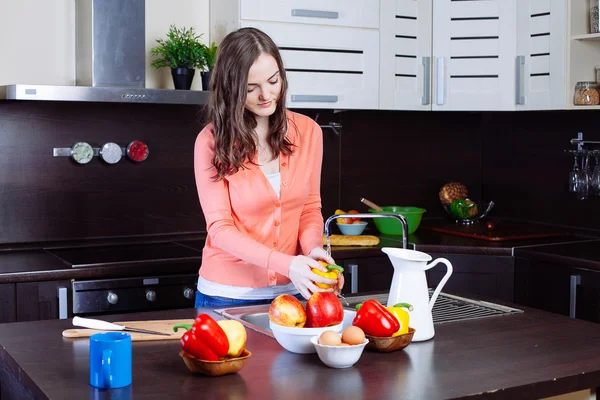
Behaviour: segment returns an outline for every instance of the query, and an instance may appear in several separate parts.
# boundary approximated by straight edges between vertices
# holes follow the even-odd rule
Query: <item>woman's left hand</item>
[[[335,262],[333,258],[328,254],[326,250],[320,247],[314,247],[307,256],[317,261],[322,260],[328,263],[329,264],[335,264]]]
[[[326,250],[321,247],[314,247],[307,256],[317,261],[322,260],[330,264],[336,264],[334,259],[328,254]],[[341,273],[338,278],[338,285],[334,288],[334,292],[336,295],[340,293],[344,285],[344,277]]]

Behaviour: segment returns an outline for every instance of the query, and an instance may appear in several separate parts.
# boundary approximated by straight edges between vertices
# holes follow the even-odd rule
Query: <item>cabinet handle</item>
[[[525,56],[517,56],[517,65],[516,88],[516,104],[521,105],[525,105],[525,99],[524,95],[525,87],[524,88],[525,82]]]
[[[422,105],[427,105],[431,102],[430,98],[431,84],[431,57],[427,56],[428,57],[423,57],[422,64],[423,62],[424,76],[423,94],[422,101]]]
[[[576,318],[576,303],[577,287],[581,282],[581,275],[570,275],[570,288],[569,295],[570,293],[569,304],[569,318]]]
[[[68,317],[68,305],[67,288],[63,287],[59,287],[61,288],[57,288],[58,306],[58,318],[61,319],[67,319]]]
[[[312,10],[304,9],[291,9],[291,16],[302,17],[319,18],[334,19],[338,19],[340,13],[329,11]]]
[[[334,103],[338,101],[338,96],[334,95],[291,95],[291,102],[319,102]]]
[[[349,271],[351,278],[351,293],[358,293],[358,265],[356,264],[349,264],[348,266],[350,271]]]
[[[445,57],[438,57],[437,59],[436,78],[437,76],[436,97],[436,105],[444,105],[445,81]]]

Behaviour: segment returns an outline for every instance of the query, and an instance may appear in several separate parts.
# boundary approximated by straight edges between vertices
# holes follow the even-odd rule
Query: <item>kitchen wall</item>
[[[111,237],[123,237],[202,232],[206,225],[198,203],[193,174],[193,142],[205,122],[200,108],[195,106],[164,105],[1,101],[0,109],[0,244]],[[365,197],[381,205],[412,205],[427,208],[426,218],[446,217],[438,199],[438,191],[443,183],[456,180],[466,183],[473,198],[492,199],[497,203],[492,215],[596,230],[600,229],[599,196],[578,202],[567,190],[567,176],[573,160],[564,150],[572,147],[568,140],[582,130],[588,140],[600,140],[594,129],[600,116],[598,111],[504,113],[355,111],[296,110],[318,119],[318,123],[340,122],[343,126],[339,136],[329,129],[323,128],[325,155],[322,178],[323,213],[326,218],[338,208],[367,211],[360,198]],[[95,158],[87,165],[76,165],[70,158],[53,158],[52,148],[69,146],[78,141],[86,141],[96,147],[111,141],[123,146],[135,139],[145,141],[150,147],[150,157],[139,165],[125,158],[115,165],[109,165]]]
[[[75,0],[54,0],[50,1],[34,0],[0,0],[0,58],[2,65],[0,72],[0,85],[20,83],[25,84],[75,85]],[[194,27],[197,33],[203,33],[202,42],[209,44],[209,0],[146,0],[146,80],[146,87],[169,89],[174,88],[169,69],[155,70],[150,67],[151,60],[150,51],[156,44],[155,39],[165,38],[170,24],[175,24],[179,27]],[[201,90],[201,81],[198,73],[191,88],[197,90]]]

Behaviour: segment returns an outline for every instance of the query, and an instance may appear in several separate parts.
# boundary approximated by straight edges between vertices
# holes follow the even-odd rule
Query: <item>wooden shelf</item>
[[[600,33],[592,33],[594,34],[590,34],[576,35],[572,36],[572,40],[600,40]]]

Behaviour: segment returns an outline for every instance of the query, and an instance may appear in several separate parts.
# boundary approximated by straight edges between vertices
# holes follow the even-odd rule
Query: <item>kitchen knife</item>
[[[137,328],[133,328],[127,327],[113,323],[96,319],[84,318],[76,316],[73,319],[73,325],[76,326],[99,330],[116,331],[128,331],[149,334],[161,335],[166,336],[170,336],[172,334],[155,331]]]

